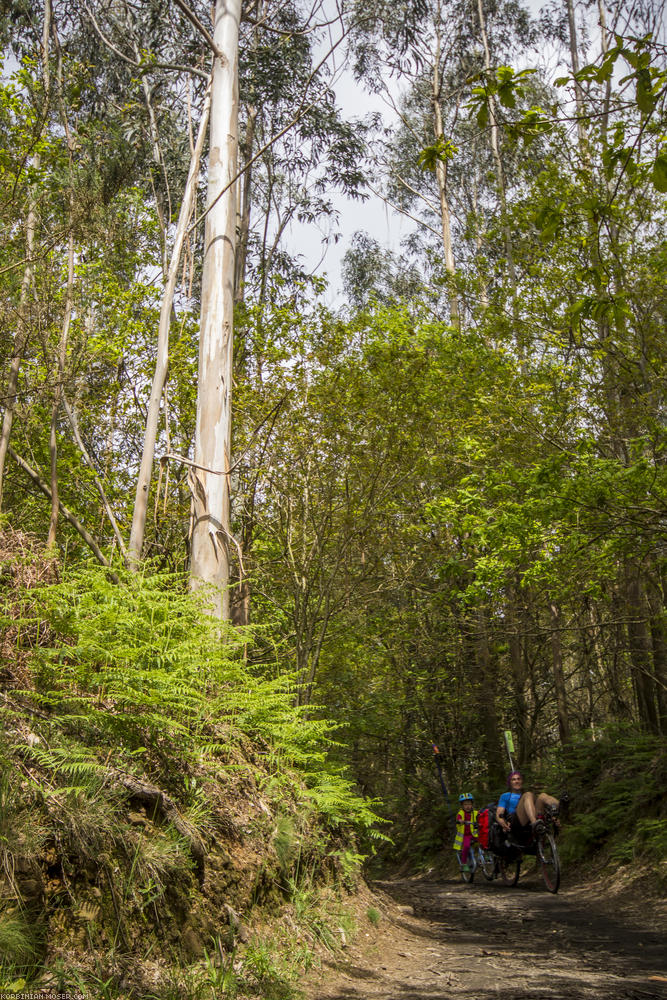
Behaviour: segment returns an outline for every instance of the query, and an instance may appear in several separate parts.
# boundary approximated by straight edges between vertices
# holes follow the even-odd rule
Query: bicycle
[[[480,867],[486,876],[485,868],[488,867],[488,860],[485,855],[485,852],[478,843],[474,843],[469,846],[467,863],[464,865],[461,860],[460,851],[455,852],[459,866],[461,877],[464,883],[468,884],[472,884],[476,872]]]
[[[557,810],[547,808],[543,819],[544,831],[540,833],[536,839],[536,856],[541,868],[541,872],[544,883],[549,892],[557,893],[560,883],[561,871],[560,862],[556,840],[559,830],[557,819]]]
[[[526,843],[522,843],[507,834],[502,851],[488,849],[485,853],[494,859],[493,868],[489,871],[489,862],[481,865],[484,876],[489,881],[499,877],[508,885],[515,886],[520,878],[521,865],[526,855],[535,856],[546,888],[551,893],[557,893],[560,884],[561,868],[556,839],[558,833],[557,810],[547,809],[544,816],[539,817],[542,821],[543,829]]]

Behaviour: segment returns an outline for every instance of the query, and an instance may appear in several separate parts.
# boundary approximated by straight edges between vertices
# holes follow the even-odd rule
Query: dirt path
[[[667,902],[654,898],[649,902],[639,888],[616,886],[610,890],[603,880],[586,886],[565,884],[556,896],[548,894],[532,869],[514,889],[496,881],[488,885],[479,872],[472,887],[454,880],[402,879],[374,884],[383,918],[376,932],[369,926],[339,960],[325,963],[306,988],[309,1000],[483,1000],[499,997],[510,1000],[667,1000]]]

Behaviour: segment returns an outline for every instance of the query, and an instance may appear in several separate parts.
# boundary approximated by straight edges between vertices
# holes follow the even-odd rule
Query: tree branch
[[[84,444],[79,431],[76,415],[70,407],[63,392],[61,397],[62,403],[69,421],[77,444],[86,463],[93,473],[95,483],[104,506],[121,553],[124,557],[126,553],[125,544],[103,486],[90,456]]]
[[[163,63],[155,62],[145,65],[135,61],[120,50],[104,35],[95,18],[92,12],[84,0],[84,5],[87,13],[100,40],[124,62],[136,69],[141,73],[147,73],[154,69],[165,69],[194,74],[199,76],[205,80],[209,80],[209,74],[194,67],[183,66],[179,64]]]
[[[110,569],[110,563],[93,537],[75,515],[59,500],[59,510],[62,515],[75,529],[80,536],[93,552],[100,563]],[[51,500],[52,492],[49,486],[29,464],[9,445],[8,452],[15,461],[33,481],[46,497]],[[119,577],[111,570],[111,577],[114,583],[119,583]]]
[[[182,0],[172,0],[183,14],[197,29],[205,39],[216,57],[225,62],[225,57],[216,45],[212,36],[194,13]]]

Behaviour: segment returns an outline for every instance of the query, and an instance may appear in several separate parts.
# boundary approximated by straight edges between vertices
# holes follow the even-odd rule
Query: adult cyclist
[[[536,797],[531,791],[523,791],[523,777],[520,772],[515,770],[508,775],[506,792],[501,795],[496,811],[497,821],[505,833],[510,833],[520,843],[524,843],[529,839],[531,832],[535,837],[544,832],[544,824],[541,818],[548,807],[557,814],[560,801],[545,793],[541,793]]]

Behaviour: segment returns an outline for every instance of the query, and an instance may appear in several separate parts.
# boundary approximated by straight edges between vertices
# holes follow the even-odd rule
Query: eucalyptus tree
[[[341,23],[330,24],[322,11],[298,3],[276,4],[258,3],[249,15],[240,56],[240,199],[235,288],[238,316],[234,366],[236,392],[245,399],[252,394],[267,403],[262,413],[252,406],[253,420],[248,426],[248,412],[242,404],[235,415],[232,447],[234,474],[233,548],[233,612],[236,620],[247,621],[250,613],[250,579],[252,575],[255,497],[260,486],[265,442],[253,436],[256,425],[271,426],[280,396],[267,381],[273,365],[276,308],[294,313],[294,322],[300,327],[299,313],[310,295],[318,296],[321,285],[298,252],[288,247],[296,242],[291,228],[301,231],[307,226],[321,233],[323,245],[336,238],[337,214],[334,192],[350,197],[363,197],[365,146],[368,124],[362,118],[347,122],[337,107],[333,88],[336,74],[336,56],[345,35]]]
[[[366,233],[358,232],[353,235],[350,246],[343,257],[342,274],[347,302],[355,309],[360,310],[366,309],[373,303],[388,305],[393,302],[400,301],[407,302],[419,299],[424,292],[420,271],[416,266],[406,267],[405,261],[396,253],[381,247],[379,243]]]
[[[191,558],[191,580],[194,588],[212,584],[211,607],[216,616],[229,619],[230,474],[231,470],[231,408],[233,365],[233,324],[237,209],[236,186],[238,131],[238,53],[241,0],[218,0],[215,10],[213,39],[214,57],[211,84],[211,105],[208,165],[208,188],[201,296],[198,390],[193,477],[193,520]]]
[[[329,21],[318,24],[324,15],[294,2],[275,5],[263,1],[251,19],[252,32],[241,53],[240,82],[243,171],[243,197],[239,233],[241,251],[238,264],[239,297],[246,279],[251,297],[263,300],[270,275],[285,269],[284,239],[292,223],[335,228],[336,210],[331,198],[334,190],[350,197],[359,197],[365,186],[365,142],[368,126],[361,118],[346,122],[336,105],[334,87],[341,44],[345,36],[343,24]],[[249,270],[247,250],[249,240],[254,250]],[[298,279],[300,270],[296,263],[291,273]]]
[[[38,463],[33,482],[49,480],[47,495],[51,502],[51,539],[55,534],[61,492],[75,494],[74,508],[88,506],[86,491],[77,493],[73,482],[93,476],[104,512],[113,528],[112,543],[124,548],[123,536],[108,495],[111,490],[121,523],[127,513],[124,502],[126,475],[135,450],[134,419],[127,397],[135,404],[138,382],[128,374],[137,369],[135,347],[144,305],[152,303],[150,270],[153,265],[151,228],[153,209],[168,201],[168,179],[162,176],[167,196],[159,197],[160,176],[145,181],[143,153],[154,146],[155,134],[151,129],[155,108],[138,99],[148,74],[167,71],[149,58],[143,66],[135,57],[138,50],[148,52],[145,30],[160,12],[153,4],[139,25],[128,21],[128,5],[114,5],[115,23],[107,7],[89,4],[85,9],[58,2],[46,5],[43,19],[36,10],[14,9],[13,47],[19,60],[32,55],[47,40],[52,54],[47,66],[51,83],[46,100],[38,106],[44,136],[41,153],[46,170],[28,174],[39,188],[42,216],[32,270],[37,283],[33,297],[41,306],[44,318],[33,328],[31,366],[21,378],[21,448],[27,446]],[[38,415],[50,429],[50,459],[44,460]],[[96,286],[101,244],[106,244],[107,270],[102,284]],[[67,457],[67,475],[58,472],[57,455],[62,450]],[[109,359],[106,382],[97,361],[104,352]],[[27,95],[36,91],[25,85],[31,61],[20,70]],[[53,400],[49,418],[40,409],[47,399]],[[119,351],[119,327],[125,319],[125,339]],[[42,476],[39,466],[51,464],[51,475]],[[118,235],[125,226],[125,247],[120,249]],[[118,448],[126,461],[111,457],[112,448]],[[187,146],[187,128],[181,128],[183,146]],[[179,143],[171,141],[168,146],[174,154]],[[98,350],[105,339],[108,351]],[[14,368],[21,352],[14,352]]]
[[[424,101],[428,109],[425,113],[430,123],[431,144],[437,151],[434,161],[434,175],[437,182],[435,194],[446,270],[450,279],[449,304],[452,321],[458,323],[459,303],[452,282],[456,269],[453,245],[450,199],[448,188],[447,163],[452,148],[445,133],[443,114],[443,66],[456,43],[459,23],[457,18],[452,18],[441,0],[409,0],[396,4],[378,0],[372,5],[357,3],[351,9],[352,36],[356,74],[372,89],[387,92],[393,102],[393,96],[385,78],[388,73],[408,82],[420,77],[424,82]]]
[[[357,5],[353,33],[358,75],[363,75],[369,88],[384,89],[395,113],[396,122],[379,148],[379,159],[388,176],[385,194],[390,203],[419,224],[410,242],[432,261],[437,258],[436,233],[448,280],[450,313],[456,322],[461,305],[454,276],[468,253],[462,239],[467,230],[469,215],[462,207],[463,198],[457,186],[470,188],[471,183],[486,187],[484,163],[486,142],[484,135],[464,135],[464,142],[475,147],[464,169],[454,173],[458,150],[459,123],[467,118],[466,107],[471,79],[484,69],[484,60],[500,59],[500,53],[511,49],[514,54],[531,43],[533,32],[528,15],[519,3],[494,4],[486,16],[482,7],[484,31],[480,33],[479,10],[468,2],[432,0],[417,4],[397,5]],[[496,167],[501,160],[497,128],[492,133]],[[397,99],[392,79],[396,76],[403,83],[403,92]],[[489,19],[493,20],[493,35],[485,30]]]

